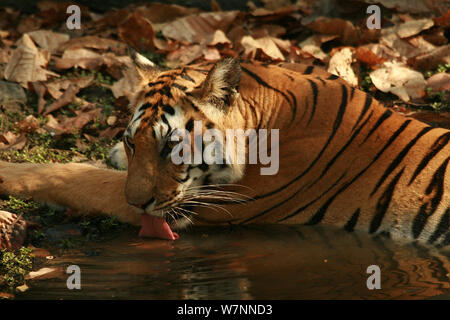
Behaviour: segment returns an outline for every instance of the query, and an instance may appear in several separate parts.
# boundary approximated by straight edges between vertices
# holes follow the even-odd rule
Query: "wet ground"
[[[17,299],[399,299],[450,298],[450,255],[441,251],[425,249],[416,245],[401,245],[384,238],[373,238],[363,233],[350,233],[326,227],[268,226],[239,227],[225,228],[196,228],[180,234],[180,239],[172,242],[139,238],[130,232],[124,232],[111,240],[93,243],[82,250],[71,250],[49,261],[45,267],[56,267],[60,270],[55,278],[43,280],[34,280],[27,291],[16,296]],[[67,275],[63,271],[73,263],[81,268],[81,290],[68,290],[66,286]],[[368,290],[366,283],[369,276],[366,268],[371,265],[379,265],[381,272],[381,290]]]

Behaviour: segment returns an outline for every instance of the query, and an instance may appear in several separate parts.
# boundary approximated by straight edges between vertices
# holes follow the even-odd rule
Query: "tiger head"
[[[135,96],[130,101],[132,116],[123,137],[128,163],[128,173],[125,192],[128,203],[141,208],[148,214],[166,219],[173,228],[180,228],[188,224],[190,215],[189,204],[195,204],[199,194],[205,194],[203,185],[221,185],[235,182],[242,178],[244,171],[244,165],[227,162],[224,158],[222,163],[207,164],[203,160],[195,162],[194,155],[195,149],[205,150],[208,143],[193,136],[195,131],[204,133],[208,128],[223,131],[227,128],[239,127],[240,121],[235,106],[239,96],[238,87],[241,75],[240,63],[232,58],[225,58],[214,64],[190,66],[172,70],[163,70],[157,67],[150,61],[138,53],[132,52],[131,56],[140,80]],[[170,139],[175,132],[186,132],[181,142],[192,140],[190,153],[183,152],[191,158],[190,164],[173,162],[172,152],[177,145],[181,148],[184,144]]]

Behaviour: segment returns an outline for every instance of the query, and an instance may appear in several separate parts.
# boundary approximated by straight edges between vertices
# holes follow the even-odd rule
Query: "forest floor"
[[[66,14],[67,4],[49,1],[38,1],[38,11],[31,14],[5,7],[0,9],[0,160],[15,162],[87,162],[102,167],[109,167],[107,156],[109,148],[120,140],[129,118],[128,101],[133,89],[128,87],[131,59],[126,55],[128,45],[165,69],[201,61],[212,61],[227,56],[272,63],[285,62],[313,64],[342,77],[353,86],[372,94],[389,108],[433,125],[450,128],[450,47],[449,42],[450,10],[444,7],[390,8],[381,6],[380,29],[368,29],[366,8],[370,5],[361,0],[352,5],[339,7],[332,18],[324,17],[312,0],[286,5],[288,1],[264,1],[265,7],[256,7],[250,1],[248,11],[222,11],[216,1],[211,2],[211,11],[164,4],[133,5],[99,14],[81,5],[80,29],[69,29],[71,14]],[[67,211],[23,199],[8,197],[0,201],[0,209],[23,216],[35,226],[27,238],[28,248],[11,253],[4,251],[0,254],[0,288],[4,288],[2,296],[7,297],[24,283],[28,271],[38,269],[52,253],[82,247],[86,241],[101,240],[115,232],[133,227],[119,223],[115,218],[68,218]],[[35,257],[29,261],[31,252]]]

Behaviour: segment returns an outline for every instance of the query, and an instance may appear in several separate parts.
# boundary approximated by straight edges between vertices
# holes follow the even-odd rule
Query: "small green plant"
[[[39,206],[36,202],[24,200],[11,196],[10,195],[8,200],[4,201],[3,206],[7,207],[10,210],[15,213],[21,213],[28,212],[36,210]]]
[[[435,91],[434,92],[432,88],[428,88],[426,89],[428,100],[431,104],[431,106],[435,111],[439,111],[450,110],[450,105],[449,101],[447,101],[446,97],[446,93],[443,91]]]
[[[23,247],[18,250],[14,252],[8,251],[5,249],[0,251],[0,278],[3,278],[4,283],[11,289],[24,284],[25,280],[25,275],[32,270],[32,250],[25,247]]]
[[[444,73],[450,71],[450,63],[446,63],[448,64],[439,64],[437,68],[434,70],[430,70],[426,72],[425,71],[425,76],[428,78],[432,76],[437,73]]]

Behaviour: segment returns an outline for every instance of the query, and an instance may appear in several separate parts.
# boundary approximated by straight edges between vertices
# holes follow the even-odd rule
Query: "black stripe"
[[[143,104],[139,109],[139,112],[141,112],[147,109],[152,107],[152,106],[151,104],[147,102],[148,103]]]
[[[450,139],[450,132],[446,132],[437,139],[431,148],[431,149],[423,159],[416,169],[408,184],[409,186],[421,172],[434,157],[435,156],[447,145]]]
[[[284,221],[292,216],[294,216],[300,212],[303,211],[312,204],[321,198],[330,190],[340,182],[345,175],[346,173],[345,171],[330,187],[319,196],[315,199],[311,201],[307,204],[298,209],[293,213],[283,218],[278,220],[278,222]],[[285,203],[292,199],[297,195],[304,190],[301,188],[295,192],[290,196],[274,206],[265,210],[262,212],[243,221],[242,222],[242,223],[246,223],[257,218],[258,218],[279,207]]]
[[[191,82],[195,83],[195,80],[188,75],[186,74],[182,74],[181,76],[182,78]]]
[[[403,173],[405,168],[402,168],[400,172],[396,175],[380,198],[377,204],[375,214],[371,221],[369,229],[369,233],[373,233],[378,230],[387,211],[389,207],[396,186],[399,180]]]
[[[309,224],[314,224],[320,222],[324,216],[326,211],[328,207],[333,201],[336,197],[352,184],[370,168],[393,142],[406,128],[412,120],[406,120],[402,125],[391,137],[388,141],[367,166],[355,176],[353,177],[351,181],[347,182],[327,201],[311,219]],[[294,216],[293,214],[288,217]]]
[[[333,74],[332,74],[326,79],[329,80],[335,80],[339,78],[339,77]]]
[[[320,81],[324,87],[325,85],[326,87],[326,81],[325,81],[320,77],[315,77],[315,79]]]
[[[294,107],[292,111],[292,113],[291,124],[295,119],[297,111],[297,100],[293,93],[289,90],[287,90],[287,93],[291,96],[293,103]]]
[[[286,94],[278,89],[271,86],[257,75],[257,74],[254,73],[242,66],[241,65],[241,69],[255,80],[259,84],[265,87],[275,91],[282,95],[287,102],[288,102],[292,109],[294,109],[294,107]]]
[[[188,88],[184,86],[176,83],[173,83],[172,86],[173,87],[177,88],[183,91],[186,91],[187,89]]]
[[[417,134],[415,138],[408,143],[397,156],[390,164],[381,177],[372,191],[370,195],[371,196],[373,196],[381,185],[389,175],[401,162],[406,156],[411,148],[413,147],[420,138],[428,132],[434,128],[431,127],[425,127]]]
[[[366,94],[366,97],[364,105],[360,115],[352,129],[352,133],[354,131],[357,126],[369,109],[372,103],[372,97],[368,94]]]
[[[188,132],[192,131],[194,125],[194,121],[191,117],[191,119],[189,119],[185,126],[186,130],[190,131]]]
[[[428,243],[432,243],[437,240],[440,236],[449,231],[450,225],[450,208],[447,208],[446,212],[442,216],[440,221],[433,234],[432,234],[428,240]]]
[[[350,139],[347,142],[335,155],[327,164],[325,168],[317,179],[310,184],[308,188],[312,187],[315,184],[327,173],[330,168],[341,155],[347,148],[352,142],[359,133],[365,126],[371,118],[373,114],[373,110],[367,118],[361,125],[352,135]]]
[[[378,128],[378,127],[392,115],[392,111],[391,111],[388,109],[385,110],[385,111],[378,120],[374,126],[363,141],[362,141],[360,145],[364,144],[367,140]]]
[[[175,113],[175,111],[171,106],[167,105],[163,105],[162,107],[163,111],[171,115],[174,115]]]
[[[173,97],[171,91],[171,87],[167,86],[166,87],[162,87],[160,90],[162,95],[164,95],[168,97],[168,98],[172,98]]]
[[[312,91],[313,95],[313,104],[311,114],[307,124],[309,125],[311,122],[315,113],[317,104],[318,92],[318,88],[315,82],[309,79],[307,79],[311,86]]]
[[[434,174],[430,183],[425,191],[425,195],[428,196],[434,193],[434,195],[432,199],[426,201],[421,207],[418,213],[414,219],[412,226],[412,232],[414,239],[417,239],[423,230],[430,216],[434,214],[442,199],[444,191],[444,182],[446,170],[448,164],[450,160],[449,156],[436,171]]]
[[[354,96],[355,88],[356,87],[351,87],[350,100],[352,100]]]
[[[314,68],[314,66],[309,66],[304,70],[303,74],[306,75],[311,74],[313,72]]]
[[[349,232],[353,232],[358,220],[360,213],[360,208],[358,208],[347,222],[344,227],[344,231],[345,230]]]
[[[168,126],[168,129],[167,134],[170,134],[172,130],[172,129],[165,115],[163,114],[161,117],[162,121]]]
[[[292,81],[296,80],[290,75],[286,73],[283,73],[284,75]]]
[[[333,126],[333,130],[328,140],[322,149],[307,169],[305,170],[299,175],[289,182],[283,186],[275,190],[263,195],[257,196],[250,200],[244,200],[243,202],[253,201],[267,197],[279,192],[290,186],[293,183],[300,179],[312,168],[322,155],[326,149],[336,133],[337,129],[339,126],[347,104],[347,91],[344,84],[342,87],[342,91],[343,89],[341,105],[339,109],[337,117]]]
[[[281,222],[290,218],[298,214],[306,209],[320,199],[338,184],[343,178],[347,173],[347,171],[345,171],[342,175],[319,196],[314,199],[305,205],[304,205],[288,215],[283,218],[278,220],[278,222]],[[303,189],[302,189],[298,191],[303,191]]]

